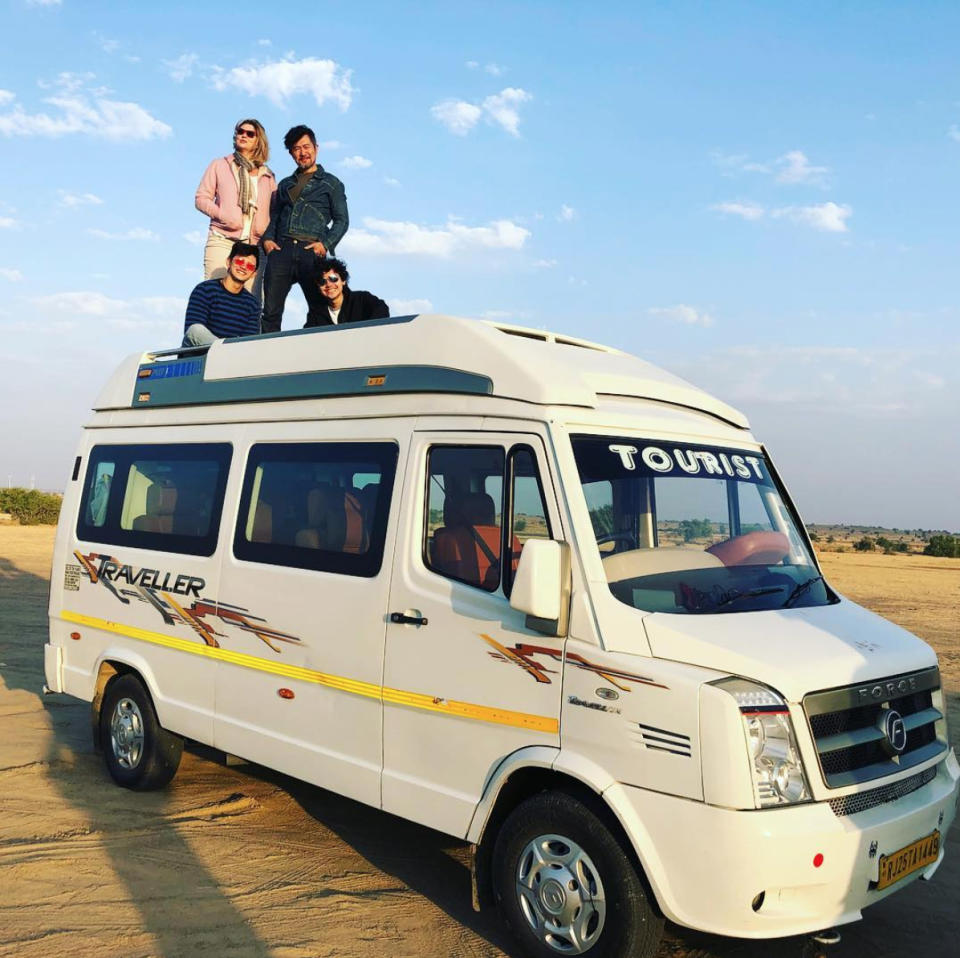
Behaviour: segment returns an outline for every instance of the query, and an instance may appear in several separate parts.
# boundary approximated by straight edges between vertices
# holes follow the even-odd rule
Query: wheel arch
[[[100,723],[103,699],[107,689],[111,682],[123,675],[133,674],[141,681],[156,710],[158,702],[152,671],[142,657],[113,649],[108,649],[101,656],[96,666],[91,707],[91,731],[94,747],[98,753],[103,749],[100,737]],[[158,719],[163,726],[163,721],[158,710]]]
[[[552,749],[537,747],[521,750],[508,757],[496,770],[479,805],[467,837],[474,847],[473,863],[474,901],[475,908],[490,907],[494,902],[491,879],[492,854],[498,832],[509,814],[522,802],[536,794],[551,790],[565,792],[580,801],[598,816],[629,857],[646,891],[651,905],[661,918],[664,913],[640,851],[624,825],[621,812],[608,800],[613,797],[616,804],[617,784],[611,776],[589,759]]]

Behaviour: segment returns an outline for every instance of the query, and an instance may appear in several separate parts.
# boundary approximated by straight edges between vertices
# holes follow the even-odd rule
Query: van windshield
[[[571,438],[581,484],[610,589],[619,600],[641,610],[685,614],[712,614],[823,605],[833,600],[761,453],[751,450],[664,441],[582,435]]]

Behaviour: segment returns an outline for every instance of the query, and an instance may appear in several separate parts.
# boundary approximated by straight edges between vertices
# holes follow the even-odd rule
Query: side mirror
[[[547,635],[561,636],[566,634],[571,586],[569,546],[565,543],[547,539],[528,539],[523,546],[510,596],[510,607],[527,614],[526,626]]]

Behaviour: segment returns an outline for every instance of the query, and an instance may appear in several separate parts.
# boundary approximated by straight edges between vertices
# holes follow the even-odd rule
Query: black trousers
[[[261,327],[263,333],[280,331],[286,298],[294,282],[300,286],[308,305],[307,325],[322,324],[326,303],[316,284],[319,257],[311,250],[305,249],[303,242],[285,238],[280,243],[280,248],[268,254],[264,282],[264,306]]]

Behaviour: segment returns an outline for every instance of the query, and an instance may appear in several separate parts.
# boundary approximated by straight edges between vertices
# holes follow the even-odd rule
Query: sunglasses
[[[240,128],[235,131],[235,136],[238,137],[257,138],[257,131],[244,128]]]
[[[322,277],[319,282],[320,285],[333,285],[337,284],[341,282],[341,277],[335,275],[327,277]]]

